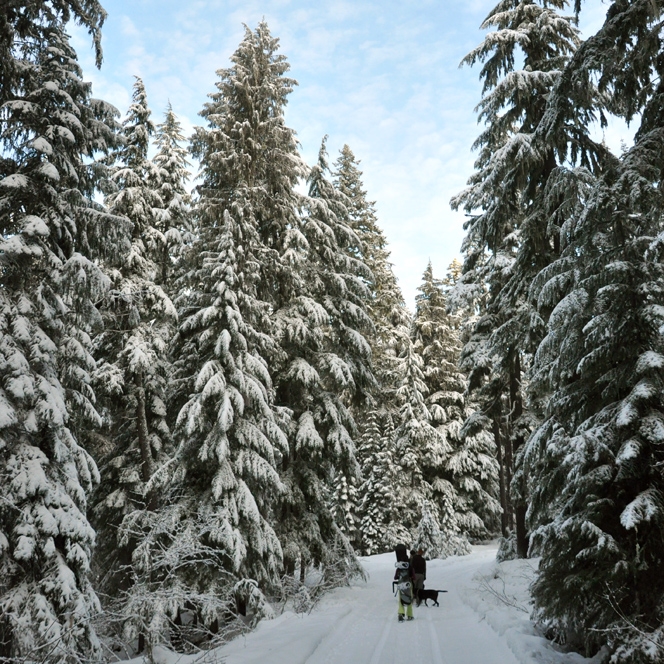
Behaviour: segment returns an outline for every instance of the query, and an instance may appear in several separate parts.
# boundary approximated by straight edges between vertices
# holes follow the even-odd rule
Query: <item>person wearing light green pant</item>
[[[413,607],[412,600],[413,596],[412,583],[408,582],[408,590],[403,591],[399,588],[398,595],[398,621],[403,623],[405,614],[407,620],[413,620]]]
[[[396,593],[398,597],[398,618],[399,622],[403,622],[405,617],[409,620],[413,620],[413,611],[412,607],[413,601],[413,594],[412,573],[410,564],[407,560],[395,563],[397,568],[395,573]]]

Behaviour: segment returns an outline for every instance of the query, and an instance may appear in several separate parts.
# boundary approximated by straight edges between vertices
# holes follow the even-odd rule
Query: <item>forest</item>
[[[166,644],[179,653],[214,646],[274,615],[275,606],[288,601],[308,611],[321,594],[364,573],[358,557],[391,551],[398,542],[425,549],[430,558],[465,555],[475,543],[500,536],[499,559],[538,557],[532,619],[557,645],[590,656],[608,647],[612,664],[657,664],[664,655],[664,126],[662,0],[607,1],[605,22],[584,40],[578,28],[581,0],[501,0],[487,16],[483,40],[461,63],[480,70],[475,172],[450,205],[466,214],[461,255],[441,276],[425,265],[413,313],[408,309],[393,269],[388,243],[350,146],[330,158],[323,136],[317,162],[307,165],[283,114],[296,82],[266,22],[248,28],[200,112],[201,125],[187,138],[172,107],[153,117],[143,80],[135,78],[131,105],[122,112],[91,94],[66,28],[73,21],[87,29],[101,67],[104,10],[97,0],[3,0],[0,8],[0,662],[104,662]],[[596,132],[615,117],[635,128],[634,139],[615,155]]]

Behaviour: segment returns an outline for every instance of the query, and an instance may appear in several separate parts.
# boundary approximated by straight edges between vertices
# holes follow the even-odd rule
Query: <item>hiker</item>
[[[405,545],[397,545],[395,552],[397,557],[396,568],[393,585],[396,584],[398,601],[398,618],[399,622],[403,622],[405,616],[408,621],[413,620],[413,613],[412,606],[414,597],[413,586],[413,574],[412,567],[407,557],[406,549]]]
[[[418,607],[420,603],[418,595],[418,591],[424,588],[424,582],[426,579],[426,562],[423,556],[424,552],[423,548],[419,548],[417,552],[413,557],[410,564],[412,569],[413,577],[414,594],[418,599]]]

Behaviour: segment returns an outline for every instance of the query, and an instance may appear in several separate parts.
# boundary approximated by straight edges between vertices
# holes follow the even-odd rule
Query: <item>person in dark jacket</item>
[[[426,562],[423,556],[424,552],[421,547],[412,558],[411,565],[413,576],[414,595],[418,598],[417,602],[419,607],[420,600],[418,591],[424,588],[424,582],[426,579]]]

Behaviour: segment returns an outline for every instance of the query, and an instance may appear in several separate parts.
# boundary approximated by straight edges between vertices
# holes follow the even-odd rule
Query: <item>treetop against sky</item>
[[[443,1],[437,0],[317,0],[188,0],[103,0],[108,17],[103,29],[104,62],[101,71],[95,69],[89,37],[82,28],[71,27],[76,47],[95,96],[111,102],[124,114],[130,102],[134,75],[142,76],[156,120],[160,120],[169,100],[189,136],[193,127],[204,123],[198,114],[217,80],[216,70],[229,66],[229,58],[244,35],[243,23],[253,28],[264,17],[291,65],[290,75],[300,82],[289,99],[286,122],[297,131],[304,157],[311,164],[315,163],[321,138],[328,133],[331,158],[347,142],[361,162],[366,189],[376,204],[379,220],[389,242],[394,268],[409,307],[413,308],[416,289],[429,259],[436,274],[442,276],[452,259],[460,255],[464,214],[450,210],[449,199],[463,188],[476,158],[470,149],[478,131],[474,109],[480,98],[479,69],[459,68],[459,62],[483,37],[479,27],[496,0]],[[598,26],[607,8],[598,0],[587,0],[581,26],[585,35]],[[607,142],[617,146],[623,131],[612,126],[605,134]]]

